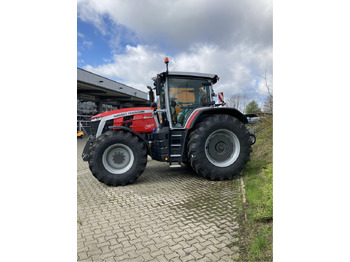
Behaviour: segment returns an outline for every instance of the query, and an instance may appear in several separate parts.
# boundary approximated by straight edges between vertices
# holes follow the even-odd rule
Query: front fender
[[[150,147],[148,142],[141,134],[134,130],[130,128],[122,126],[109,126],[111,127],[107,127],[111,130],[117,130],[119,129],[127,131],[132,133],[138,137],[144,144],[147,150],[147,154],[150,155],[151,155]]]
[[[82,155],[83,161],[88,161],[89,159],[89,151],[90,147],[96,139],[95,135],[90,135],[85,145]]]

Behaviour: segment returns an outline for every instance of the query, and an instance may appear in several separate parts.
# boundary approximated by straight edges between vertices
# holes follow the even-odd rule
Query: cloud
[[[214,87],[217,92],[221,91],[225,92],[225,96],[229,97],[235,94],[244,94],[251,97],[257,90],[257,80],[251,77],[255,74],[249,66],[250,64],[265,65],[260,61],[261,57],[248,56],[251,50],[239,48],[234,49],[229,52],[222,50],[217,46],[211,45],[195,45],[187,52],[181,53],[174,57],[170,56],[169,71],[184,71],[210,73],[219,74],[220,80]],[[131,46],[126,47],[125,53],[119,54],[114,54],[112,62],[95,67],[89,65],[85,66],[86,70],[111,78],[144,91],[147,91],[146,86],[152,84],[152,78],[158,73],[165,71],[165,67],[163,60],[166,54],[155,47],[139,45],[135,47]],[[264,67],[258,68],[263,74]],[[260,77],[256,74],[257,79]]]
[[[93,45],[93,42],[91,41],[83,40],[82,45],[88,49],[91,49]]]
[[[166,55],[170,57],[169,70],[174,71],[193,71],[219,74],[220,80],[215,86],[217,91],[224,91],[226,97],[240,93],[256,99],[260,91],[261,80],[259,76],[267,71],[272,82],[272,1],[258,0],[235,1],[231,0],[202,0],[192,1],[180,0],[166,1],[146,0],[142,1],[132,0],[125,1],[119,0],[78,0],[78,18],[93,25],[105,35],[109,34],[112,61],[95,67],[86,64],[85,69],[107,76],[147,92],[145,86],[153,84],[149,79],[165,69],[163,60]]]
[[[159,51],[153,47],[139,45],[135,47],[127,45],[124,53],[113,55],[113,62],[94,67],[90,65],[86,65],[83,69],[114,79],[123,83],[139,89],[143,91],[147,91],[146,85],[152,85],[152,77],[156,76],[157,73],[164,71],[164,67],[163,60],[166,54]],[[158,64],[158,66],[154,66]]]
[[[103,20],[103,15],[104,11],[102,11],[100,7],[103,2],[102,0],[99,4],[97,1],[95,1],[78,0],[77,3],[78,18],[82,20],[83,22],[87,22],[91,23],[104,35],[107,33],[106,28],[106,26]]]
[[[103,22],[107,17],[117,25],[123,25],[133,32],[143,40],[151,44],[162,44],[178,50],[189,47],[194,43],[199,43],[216,44],[221,48],[230,49],[232,45],[243,43],[251,45],[264,46],[272,44],[272,5],[262,0],[250,0],[243,1],[221,0],[214,1],[208,0],[186,1],[188,0],[164,1],[161,2],[153,0],[144,1],[134,0],[122,1],[124,0],[78,0],[78,17],[83,21],[87,21],[93,24],[102,32],[106,32],[106,23]]]
[[[83,34],[79,32],[77,34],[78,37],[83,38],[85,37],[84,34]]]

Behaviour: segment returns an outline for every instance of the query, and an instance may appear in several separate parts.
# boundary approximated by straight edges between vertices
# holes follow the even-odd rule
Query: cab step
[[[172,164],[171,163],[170,168],[179,168],[182,166],[179,164]]]

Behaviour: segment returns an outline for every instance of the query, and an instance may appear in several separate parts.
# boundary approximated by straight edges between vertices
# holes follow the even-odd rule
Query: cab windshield
[[[172,122],[174,127],[182,128],[185,124],[189,116],[190,116],[194,109],[205,106],[210,105],[211,99],[211,85],[210,80],[204,79],[178,78],[170,77],[172,78],[168,78],[169,98],[169,102],[171,114]]]

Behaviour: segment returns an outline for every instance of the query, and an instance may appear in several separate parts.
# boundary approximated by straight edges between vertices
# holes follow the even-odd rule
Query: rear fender
[[[244,124],[247,124],[248,122],[247,118],[239,111],[237,109],[224,107],[226,108],[202,108],[195,110],[189,118],[185,126],[186,126],[187,131],[188,130],[192,129],[197,122],[202,118],[205,116],[217,114],[225,114],[230,115],[236,118]]]

